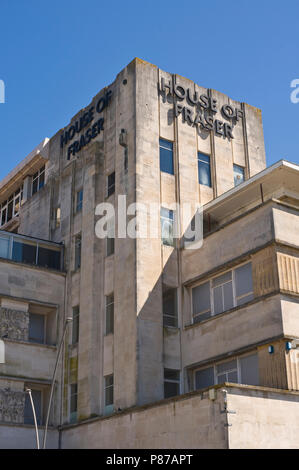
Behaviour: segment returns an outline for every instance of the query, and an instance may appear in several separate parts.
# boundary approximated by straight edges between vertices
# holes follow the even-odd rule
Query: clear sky
[[[136,56],[153,63],[166,71],[182,75],[205,87],[219,90],[232,98],[262,108],[267,160],[269,165],[282,158],[299,163],[298,125],[299,121],[299,105],[291,102],[291,81],[299,78],[299,0],[270,1],[266,0],[199,0],[195,1],[171,0],[106,1],[52,0],[47,2],[38,0],[0,0],[0,40],[1,48],[0,77],[6,85],[6,102],[0,105],[0,179],[4,176],[45,137],[50,137],[67,124],[72,116],[89,102],[100,89],[113,81],[118,72]]]

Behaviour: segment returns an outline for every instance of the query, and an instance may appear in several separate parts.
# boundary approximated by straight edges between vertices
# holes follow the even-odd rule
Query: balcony
[[[0,230],[0,258],[10,260],[15,262],[28,264],[55,270],[62,271],[63,267],[63,245],[22,235],[12,233]]]

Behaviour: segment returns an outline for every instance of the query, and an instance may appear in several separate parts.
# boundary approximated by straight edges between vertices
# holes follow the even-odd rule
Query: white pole
[[[29,395],[31,403],[33,413],[35,428],[36,435],[37,449],[40,449],[39,438],[37,423],[36,414],[33,400],[32,396],[31,389],[27,388],[26,391]]]

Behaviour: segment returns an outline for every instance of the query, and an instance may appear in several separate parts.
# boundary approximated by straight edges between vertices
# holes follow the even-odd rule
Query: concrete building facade
[[[72,316],[57,374],[51,411],[48,445],[54,448],[206,448],[298,447],[299,353],[299,252],[298,244],[299,166],[282,161],[266,169],[261,111],[256,108],[233,100],[219,92],[201,87],[186,78],[168,73],[140,59],[134,59],[125,69],[62,129],[50,139],[46,139],[0,183],[1,222],[0,231],[0,336],[5,346],[5,363],[0,365],[0,447],[34,447],[34,428],[26,388],[32,388],[41,431],[45,422],[55,362],[66,319]],[[119,236],[122,222],[117,216],[106,223],[114,237],[98,238],[97,230],[104,214],[98,206],[104,203],[112,205],[117,215],[132,204],[137,204],[137,215],[130,211],[126,223],[136,223],[143,237]],[[199,204],[203,207],[203,242],[200,248],[188,249],[184,236]],[[154,207],[159,236],[151,236],[149,207]],[[182,216],[183,206],[192,207],[189,219]],[[171,236],[175,226],[178,237]]]

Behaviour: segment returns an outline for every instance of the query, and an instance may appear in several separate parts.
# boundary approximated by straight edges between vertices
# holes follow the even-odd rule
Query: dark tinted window
[[[165,172],[170,174],[174,174],[173,155],[173,143],[162,139],[161,138],[159,142],[160,144],[160,171]]]

